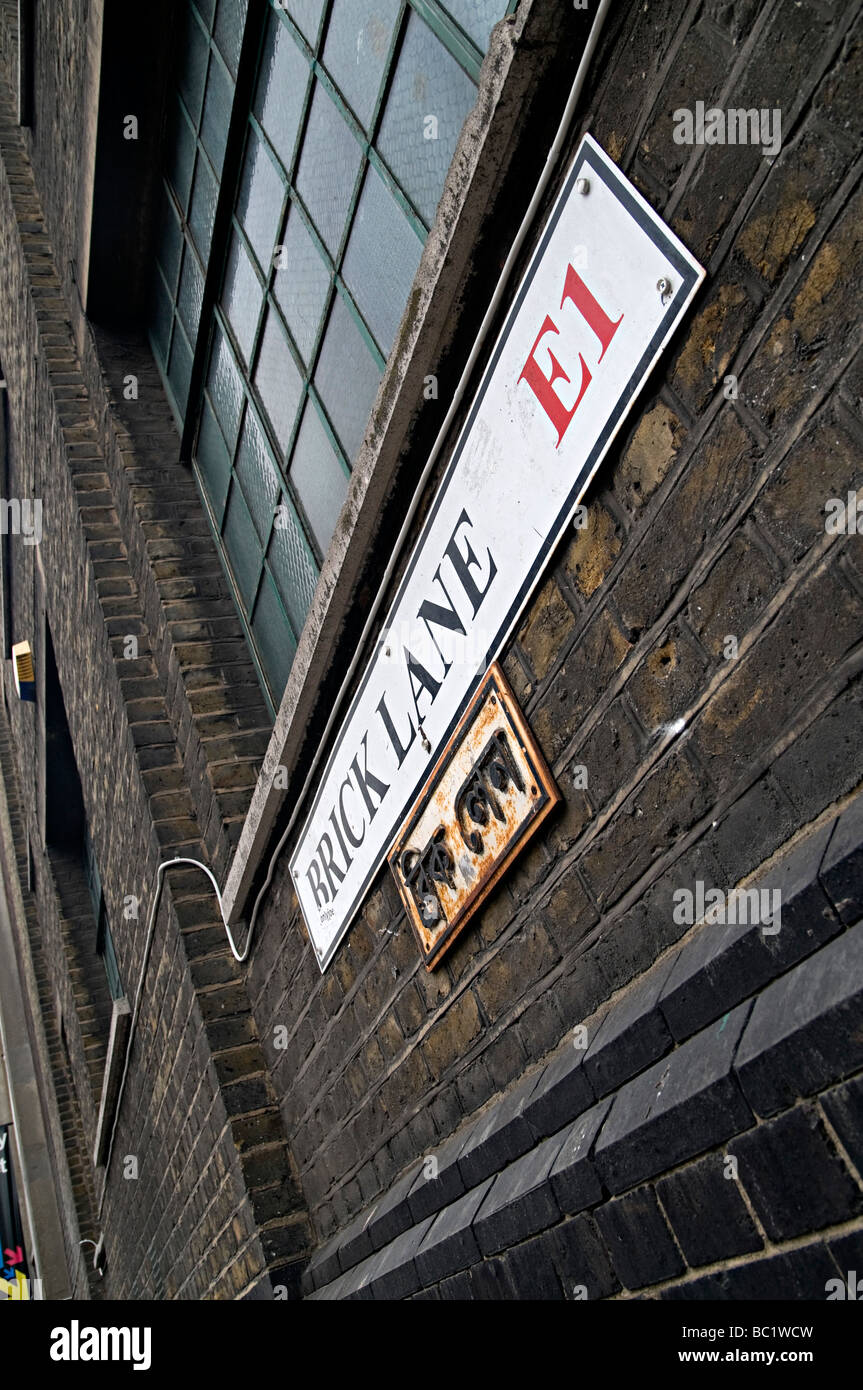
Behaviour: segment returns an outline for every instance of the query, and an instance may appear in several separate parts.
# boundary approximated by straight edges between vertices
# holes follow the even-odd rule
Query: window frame
[[[358,454],[348,459],[314,378],[337,295],[368,349],[383,382],[388,360],[344,279],[344,260],[370,171],[376,173],[419,240],[418,264],[431,228],[375,146],[411,22],[423,22],[476,87],[484,55],[438,0],[399,0],[375,101],[365,127],[325,66],[324,57],[330,20],[337,0],[324,0],[313,47],[281,3],[258,4],[250,3],[246,18],[207,265],[198,264],[204,272],[204,288],[195,345],[191,345],[192,367],[185,411],[181,416],[169,379],[175,335],[182,331],[178,303],[179,286],[194,238],[165,178],[161,181],[178,219],[184,249],[177,265],[175,292],[161,277],[174,309],[164,365],[153,347],[182,436],[181,457],[192,467],[224,573],[271,717],[276,720],[286,686],[275,683],[263,662],[253,630],[263,588],[270,579],[286,632],[292,639],[288,680],[312,608],[307,604],[301,624],[292,619],[269,562],[277,522],[275,514],[256,554],[257,577],[246,601],[223,536],[234,488],[244,495],[235,469],[246,414],[253,409],[280,490],[299,520],[299,532],[315,567],[317,586],[332,549],[332,536],[325,554],[291,476],[292,454],[308,408],[314,409],[348,486]],[[260,139],[283,188],[276,238],[286,235],[288,210],[293,208],[311,239],[328,277],[320,320],[305,361],[275,294],[276,259],[262,268],[241,221],[238,203],[240,180],[251,139]],[[331,253],[316,229],[297,183],[311,108],[318,84],[327,92],[358,146],[358,163],[338,247]],[[255,111],[257,84],[270,22],[280,23],[303,51],[309,69],[288,169]],[[221,332],[239,368],[243,395],[235,444],[224,439],[230,469],[219,519],[209,496],[196,454],[206,403],[219,423],[208,390],[208,372],[217,332]],[[275,313],[302,386],[289,436],[282,446],[254,389],[254,375],[261,351],[265,325]],[[228,252],[235,234],[243,247],[262,293],[247,371],[241,369],[245,359],[221,302],[228,265]],[[206,154],[200,138],[210,65],[217,50],[214,30],[201,95],[201,112],[196,129],[197,159]],[[178,88],[172,86],[169,101],[181,101],[183,116],[194,125]],[[197,161],[190,180],[188,199],[189,215],[197,176]],[[513,12],[517,0],[508,0],[499,18]]]
[[[498,272],[476,253],[483,237],[494,236],[496,245],[516,233],[534,189],[514,173],[513,147],[534,152],[535,142],[557,129],[570,88],[549,80],[567,23],[555,0],[523,0],[509,6],[506,31],[499,26],[492,61],[484,67],[477,105],[463,128],[445,192],[446,213],[436,218],[423,253],[422,273],[415,282],[410,324],[388,362],[369,432],[353,471],[349,499],[352,527],[337,530],[327,555],[313,609],[309,614],[239,839],[222,890],[223,915],[232,928],[245,922],[263,880],[266,858],[286,828],[313,758],[319,753],[323,730],[357,640],[344,635],[362,627],[368,591],[379,585],[388,543],[381,527],[400,523],[406,497],[416,489],[410,464],[433,443],[443,415],[424,393],[430,373],[439,373],[444,360],[457,375],[469,355],[474,329],[459,326],[466,291],[476,314],[487,306]],[[461,424],[456,418],[440,458],[443,463]],[[522,130],[525,108],[529,115],[529,135]],[[496,335],[493,324],[488,335],[489,351]],[[292,795],[285,796],[285,773]]]
[[[82,866],[90,895],[96,929],[96,952],[102,962],[112,1000],[125,997],[113,935],[111,930],[99,868],[89,827],[85,818],[82,848]]]

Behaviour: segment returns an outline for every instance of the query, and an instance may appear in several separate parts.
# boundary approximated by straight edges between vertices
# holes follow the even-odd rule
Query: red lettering
[[[525,380],[558,433],[557,447],[559,447],[592,377],[582,354],[578,353],[581,370],[581,384],[575,401],[571,409],[566,408],[554,387],[559,379],[569,383],[571,379],[550,350],[551,376],[546,376],[535,357],[540,341],[550,332],[558,336],[560,331],[550,316],[546,315],[518,381]],[[569,300],[583,317],[601,343],[600,363],[624,315],[615,322],[611,320],[572,266],[568,263],[560,308]]]
[[[554,388],[554,383],[561,379],[569,384],[570,378],[549,349],[549,355],[552,366],[551,378],[546,377],[535,358],[536,349],[544,336],[549,332],[558,334],[559,330],[550,317],[546,317],[519,378],[525,380],[535,395],[557,431],[559,447],[592,376],[579,353],[582,370],[581,386],[577,399],[570,410],[566,409]]]
[[[573,267],[568,263],[561,305],[561,309],[568,299],[572,302],[584,318],[601,343],[602,349],[598,360],[600,362],[623,318],[623,314],[615,323],[610,319]]]

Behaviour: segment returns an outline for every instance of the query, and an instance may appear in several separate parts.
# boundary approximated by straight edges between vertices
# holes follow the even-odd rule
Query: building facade
[[[149,5],[0,3],[0,355],[4,392],[0,849],[7,916],[0,935],[18,982],[0,998],[5,1029],[27,1053],[9,1072],[26,1263],[51,1298],[823,1298],[863,1260],[863,809],[861,407],[860,5],[816,0],[688,0],[584,5],[544,0],[156,0]],[[330,910],[358,848],[389,786],[366,751],[350,792],[368,820],[335,819],[312,879],[299,878],[309,813],[437,498],[497,341],[586,134],[704,269],[703,283],[627,411],[575,516],[545,556],[496,656],[561,799],[432,969],[427,969],[394,872],[379,853],[343,934],[321,949],[307,900]],[[414,665],[416,725],[388,726],[390,752],[410,740],[426,781],[448,741],[422,729],[443,680]],[[536,338],[532,410],[575,414],[565,336],[542,347]],[[462,531],[453,562],[476,609],[492,572]],[[502,501],[515,512],[536,481],[513,449]],[[465,629],[446,588],[436,631]],[[590,283],[591,261],[574,245],[569,268]]]

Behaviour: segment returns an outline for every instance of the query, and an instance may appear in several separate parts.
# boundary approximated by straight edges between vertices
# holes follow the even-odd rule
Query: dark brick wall
[[[86,231],[87,190],[82,178],[88,144],[94,136],[96,113],[87,69],[90,62],[98,63],[98,14],[101,7],[90,6],[85,0],[73,0],[60,6],[36,5],[33,62],[34,109],[32,126],[28,133],[35,174],[49,218],[57,267],[63,283],[77,299],[77,288],[83,269],[81,250]],[[88,35],[88,13],[92,30],[92,43]]]
[[[99,1239],[95,1219],[94,1175],[84,1139],[80,1106],[73,1081],[69,1052],[62,1033],[54,981],[45,948],[45,935],[37,908],[36,885],[28,885],[28,843],[5,708],[0,713],[0,765],[2,769],[0,824],[8,823],[8,835],[1,834],[4,884],[11,921],[23,933],[17,944],[22,999],[24,1003],[31,1050],[42,1076],[50,1080],[39,1092],[46,1136],[49,1146],[72,1297],[99,1298],[103,1289],[80,1242]]]
[[[189,479],[150,472],[157,456],[175,463],[176,441],[162,396],[135,421],[141,453],[119,410],[113,413],[95,342],[61,273],[53,233],[34,182],[29,136],[15,127],[8,87],[0,99],[0,298],[0,355],[10,390],[10,494],[43,501],[43,538],[38,549],[12,536],[12,640],[28,637],[36,655],[37,705],[18,702],[8,666],[5,676],[25,835],[34,851],[43,992],[65,1040],[62,1069],[42,1078],[61,1106],[71,1101],[68,1134],[78,1134],[92,1200],[78,1219],[106,1239],[107,1275],[98,1292],[114,1298],[272,1296],[271,1279],[292,1287],[309,1236],[285,1137],[246,998],[207,879],[197,870],[175,870],[162,897],[111,1171],[91,1170],[107,1033],[105,986],[95,998],[94,945],[83,886],[46,854],[43,806],[52,771],[44,756],[45,618],[49,621],[86,811],[126,994],[135,999],[158,861],[180,852],[218,865],[249,782],[231,735],[261,726],[263,705],[257,687],[246,702],[253,716],[238,714],[235,701],[187,697],[183,669],[191,669],[190,690],[221,685],[210,673],[214,652],[206,597],[195,614],[189,610],[219,564]],[[105,352],[110,364],[155,373],[136,343]],[[224,766],[229,813],[218,803],[208,759]],[[170,594],[177,563],[188,566],[184,592]],[[76,27],[75,11],[56,8],[56,25]]]
[[[521,860],[439,969],[427,975],[385,872],[323,979],[318,975],[283,859],[261,923],[249,977],[256,1019],[317,1229],[324,1238],[389,1187],[396,1175],[514,1083],[566,1033],[648,968],[685,930],[672,919],[672,892],[699,880],[728,889],[860,780],[860,538],[825,535],[825,500],[846,493],[860,477],[859,164],[851,93],[859,72],[860,6],[724,5],[616,6],[592,72],[580,129],[592,131],[709,270],[699,299],[588,497],[589,525],[562,545],[507,657],[506,668],[567,800],[564,812]],[[774,162],[750,149],[675,145],[672,110],[696,102],[781,108],[783,146]],[[738,398],[727,400],[722,387],[729,373],[738,377]],[[573,769],[588,767],[587,791],[574,789]],[[738,639],[737,659],[722,654],[729,633]],[[274,1046],[278,1025],[288,1028],[287,1048]]]
[[[855,1215],[853,1092],[821,1086],[762,1110],[737,1062],[773,975],[750,980],[729,1006],[728,1039],[715,1040],[707,974],[666,994],[657,976],[689,929],[673,921],[673,892],[699,880],[728,890],[857,786],[861,777],[861,538],[825,533],[824,502],[861,482],[860,196],[856,115],[862,7],[816,0],[615,5],[589,77],[577,131],[591,130],[709,270],[699,299],[589,493],[588,525],[562,543],[504,661],[566,800],[435,973],[425,972],[386,871],[324,976],[320,977],[282,858],[261,914],[249,968],[236,967],[204,875],[174,869],[162,900],[110,1180],[99,1216],[100,1173],[88,1174],[78,1220],[106,1233],[108,1297],[261,1297],[292,1281],[315,1243],[320,1284],[369,1257],[364,1215],[375,1207],[376,1296],[405,1296],[408,1266],[443,1297],[506,1296],[587,1284],[592,1297],[694,1280],[687,1271],[728,1262],[799,1239],[769,1156],[797,1144],[826,1193],[813,1218],[836,1239]],[[44,540],[38,551],[14,541],[12,634],[30,639],[42,674],[47,614],[126,994],[136,987],[158,861],[179,853],[205,860],[224,881],[271,727],[192,480],[177,462],[178,439],[145,343],[95,330],[84,320],[75,282],[85,196],[68,149],[95,120],[83,4],[38,6],[36,123],[31,134],[15,128],[8,96],[11,44],[2,44],[7,93],[0,107],[0,359],[10,385],[13,492],[44,499]],[[617,1174],[612,1148],[580,1208],[548,1207],[541,1097],[526,1120],[520,1088],[543,1075],[577,1120],[587,1100],[606,1141],[646,1073],[704,1037],[724,1108],[740,1125],[652,1168]],[[6,676],[23,833],[35,847],[42,1005],[62,1014],[69,1063],[49,1080],[90,1156],[105,1018],[79,990],[63,907],[44,850],[45,763],[40,708],[18,703]],[[783,151],[772,163],[754,149],[675,145],[672,110],[699,101],[782,109]],[[413,1191],[419,1159],[455,1146],[447,1217],[418,1258],[437,1209]],[[576,1025],[597,1023],[614,997],[616,1021],[592,1039],[582,1079],[556,1068]],[[831,911],[850,927],[863,909],[847,852],[838,861]],[[486,276],[503,257],[514,215],[493,206],[481,234]],[[719,1157],[738,1131],[744,1194],[716,1182]],[[793,1249],[774,1258],[779,1296],[801,1296]],[[536,90],[563,59],[551,44],[536,49]],[[703,1229],[691,1214],[713,1202],[722,1215]],[[523,1161],[486,1207],[495,1174]],[[732,1271],[724,1288],[746,1298],[746,1273]],[[121,397],[126,374],[139,377],[138,402]],[[653,1141],[645,1134],[632,1146],[636,1169]],[[138,1157],[139,1178],[123,1179],[123,1156]],[[15,6],[3,3],[0,19],[11,37]],[[513,146],[511,160],[529,176],[530,158]],[[141,900],[138,918],[123,916],[129,894]],[[525,1205],[516,1223],[504,1186]],[[773,973],[791,979],[799,956]]]
[[[863,1179],[859,1104],[863,1049],[853,1027],[863,996],[863,922],[853,926],[845,885],[859,879],[863,800],[858,794],[839,814],[829,815],[754,878],[753,888],[782,894],[782,925],[696,923],[684,940],[563,1043],[547,1064],[530,1069],[514,1090],[464,1125],[316,1252],[303,1283],[313,1299],[450,1299],[527,1298],[579,1301],[644,1295],[669,1299],[827,1299],[846,1287],[863,1228]]]
[[[128,670],[132,718],[142,726],[138,739],[153,746],[153,767],[159,762],[162,739],[176,746],[181,766],[160,776],[160,819],[174,819],[177,842],[183,838],[181,820],[198,822],[190,834],[202,836],[217,877],[224,878],[243,821],[272,724],[190,470],[180,466],[177,430],[145,338],[94,327],[85,318],[80,296],[89,257],[87,207],[94,190],[82,177],[82,160],[70,157],[69,141],[95,149],[105,132],[96,132],[100,35],[88,5],[39,6],[35,53],[36,116],[24,140],[32,154],[33,168],[86,390],[66,408],[95,427],[132,575],[116,572],[116,556],[107,548],[100,560],[104,613],[113,620],[112,635],[136,634],[134,607],[123,601],[133,592],[149,628],[150,652],[161,683],[157,692],[149,672]],[[86,481],[94,508],[107,500],[97,469]],[[164,697],[168,727],[160,732],[152,703]],[[137,378],[138,399],[124,399],[128,376]],[[166,42],[165,62],[172,60],[170,42]],[[107,519],[93,514],[96,525]]]

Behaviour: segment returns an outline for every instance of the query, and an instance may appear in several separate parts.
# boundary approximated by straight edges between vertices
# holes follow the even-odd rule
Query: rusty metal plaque
[[[388,860],[428,969],[433,969],[516,856],[561,799],[550,772],[498,664],[494,662],[389,851]]]

